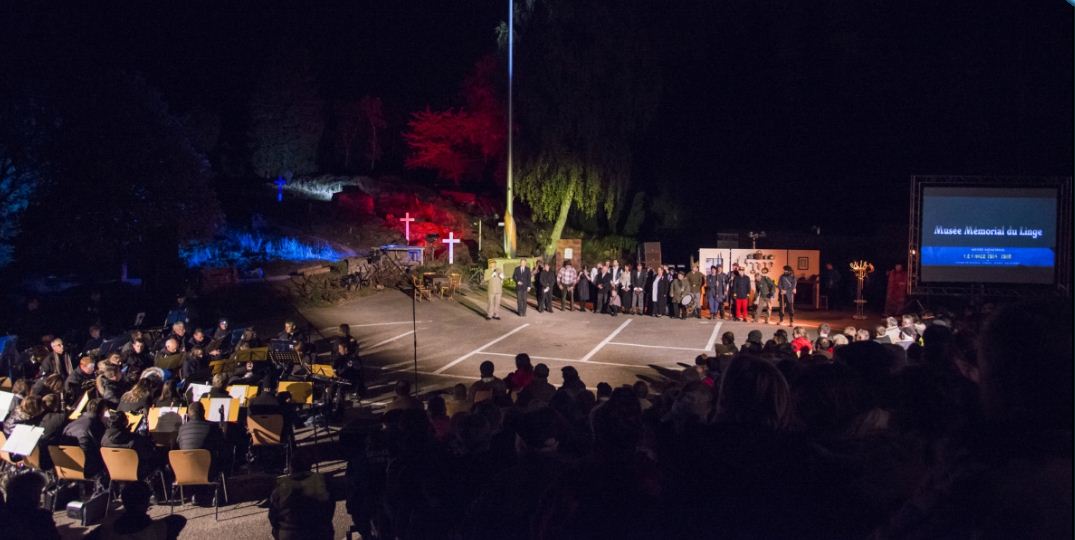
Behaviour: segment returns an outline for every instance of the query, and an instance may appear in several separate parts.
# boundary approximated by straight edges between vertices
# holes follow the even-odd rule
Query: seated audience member
[[[864,328],[862,329],[858,329],[855,333],[854,340],[852,340],[856,342],[865,341],[870,341],[871,337],[869,331]]]
[[[800,326],[795,326],[792,331],[792,339],[790,345],[792,350],[795,355],[800,356],[804,354],[808,354],[812,351],[812,346],[809,340],[806,336],[806,329]]]
[[[446,407],[449,418],[453,418],[457,414],[461,412],[466,413],[470,412],[472,405],[468,398],[468,393],[466,385],[459,383],[453,386],[451,398],[446,400]]]
[[[334,535],[333,518],[335,503],[329,493],[325,477],[318,473],[310,472],[308,467],[300,460],[295,460],[296,471],[290,475],[278,478],[275,488],[270,496],[268,517],[272,528],[272,535],[275,540],[332,540]]]
[[[566,393],[573,398],[586,391],[586,385],[581,379],[578,372],[574,366],[565,366],[561,368],[561,372],[563,383],[557,391]]]
[[[525,353],[519,353],[515,358],[516,370],[510,374],[505,381],[509,391],[516,393],[525,388],[533,379],[533,367],[529,355]]]
[[[136,539],[159,540],[175,540],[186,524],[186,518],[179,515],[169,515],[157,520],[150,518],[148,512],[150,505],[151,490],[144,482],[131,482],[124,486],[120,495],[123,511],[117,518],[106,521],[86,536],[86,540]]]
[[[126,414],[119,412],[114,412],[109,418],[108,426],[102,438],[101,444],[102,448],[123,448],[135,450],[139,459],[138,470],[139,479],[144,479],[158,467],[154,444],[147,436],[132,431]]]
[[[550,373],[547,365],[541,363],[534,367],[533,374],[533,380],[518,394],[517,403],[520,407],[525,407],[533,403],[548,404],[552,399],[557,389],[547,381]]]
[[[386,411],[399,410],[409,410],[416,409],[420,410],[424,408],[421,402],[414,398],[411,394],[411,385],[409,381],[402,379],[396,382],[394,393],[394,398],[386,407]]]
[[[14,409],[3,423],[3,429],[5,436],[10,436],[16,425],[23,424],[36,425],[44,413],[41,398],[37,396],[31,395],[23,399],[17,408]]]
[[[888,335],[886,331],[886,327],[881,325],[877,325],[874,330],[875,332],[874,337],[874,341],[884,344],[889,344],[893,342]]]
[[[757,330],[753,330],[748,333],[747,338],[740,351],[742,353],[758,355],[762,352],[763,345],[761,332]]]
[[[117,410],[120,412],[126,412],[143,414],[154,402],[154,384],[150,378],[143,378],[130,390],[122,395]]]
[[[486,399],[492,399],[498,402],[507,391],[507,387],[504,381],[494,375],[495,367],[493,362],[486,360],[479,365],[480,379],[471,385],[468,394],[468,400],[475,404]]]
[[[977,360],[983,419],[979,426],[950,443],[924,484],[874,537],[879,538],[1065,538],[1071,534],[1072,514],[1072,407],[1073,353],[1071,336],[1072,306],[1069,299],[1018,303],[1001,308],[986,321],[980,337]],[[927,329],[924,339],[928,352],[931,330]]]
[[[654,404],[649,395],[649,385],[644,381],[637,381],[632,387],[639,402],[641,409],[643,412],[651,408]]]
[[[449,439],[452,433],[451,428],[451,421],[447,414],[445,401],[442,396],[437,395],[430,398],[427,404],[430,421],[434,430],[434,436],[437,441],[443,442]]]
[[[65,390],[67,394],[72,400],[77,399],[86,390],[92,387],[95,380],[95,362],[92,357],[84,356],[80,358],[78,368],[72,371],[67,378],[65,382]]]
[[[5,504],[0,509],[0,536],[13,539],[60,540],[52,512],[41,507],[42,494],[47,482],[44,476],[35,471],[11,476],[7,479]]]

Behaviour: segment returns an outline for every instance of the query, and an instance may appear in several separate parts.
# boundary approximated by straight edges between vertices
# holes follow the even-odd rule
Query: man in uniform
[[[765,324],[769,324],[772,309],[771,302],[775,295],[775,284],[771,278],[767,275],[769,270],[767,266],[762,266],[755,280],[755,297],[757,301],[754,317],[754,323],[758,322],[761,312],[765,310]]]
[[[528,266],[526,259],[520,259],[520,264],[513,273],[513,279],[516,283],[517,307],[517,312],[519,316],[526,316],[528,294],[531,288],[532,282],[532,273]]]
[[[783,267],[784,272],[780,277],[778,281],[778,288],[781,312],[779,322],[782,323],[786,312],[789,316],[789,326],[794,326],[794,297],[797,284],[797,280],[793,273],[792,268],[787,265]]]
[[[688,306],[683,304],[682,301],[690,292],[689,284],[686,280],[683,272],[679,271],[675,280],[672,282],[670,292],[674,308],[673,313],[681,319],[685,319],[687,314]]]
[[[717,317],[723,319],[723,302],[726,295],[727,285],[727,275],[722,272],[722,267],[719,265],[710,267],[710,273],[706,277],[707,302],[708,302],[711,320]]]
[[[499,320],[499,309],[502,295],[503,273],[500,267],[494,267],[488,280],[487,287],[488,302],[487,305],[487,320],[495,319]]]
[[[696,263],[686,278],[689,285],[689,289],[693,300],[692,307],[696,318],[701,318],[701,290],[705,280],[705,276],[701,273]]]

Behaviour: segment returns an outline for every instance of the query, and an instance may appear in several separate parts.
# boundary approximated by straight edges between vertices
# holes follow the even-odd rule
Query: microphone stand
[[[407,267],[407,274],[410,278],[411,287],[412,309],[412,327],[413,349],[414,393],[415,400],[419,394],[418,360],[417,349],[416,314],[416,294],[417,292],[413,274],[413,266]]]

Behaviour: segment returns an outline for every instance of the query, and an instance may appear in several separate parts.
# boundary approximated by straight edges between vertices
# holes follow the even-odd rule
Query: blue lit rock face
[[[242,231],[229,229],[211,241],[191,243],[180,247],[180,256],[189,268],[206,267],[248,266],[255,264],[273,261],[302,262],[307,261],[339,261],[344,255],[325,243],[307,243],[292,237]]]

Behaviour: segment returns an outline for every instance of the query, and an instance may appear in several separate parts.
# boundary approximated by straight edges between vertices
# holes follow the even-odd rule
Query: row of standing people
[[[589,303],[595,313],[607,313],[615,317],[620,312],[641,315],[702,318],[704,295],[710,319],[725,318],[724,303],[728,302],[731,319],[739,321],[747,321],[752,281],[746,271],[733,263],[731,272],[725,273],[722,266],[711,266],[707,276],[695,264],[690,272],[676,271],[666,266],[647,268],[645,264],[620,266],[619,261],[607,261],[578,271],[570,261],[565,261],[560,269],[540,261],[533,272],[524,258],[511,275],[517,290],[526,294],[517,294],[517,315],[526,316],[530,291],[535,292],[537,312],[553,312],[553,298],[558,292],[560,299],[560,311],[574,311],[577,303],[580,310],[586,310]],[[780,322],[788,315],[790,324],[794,323],[794,297],[797,280],[789,266],[785,266],[783,274],[775,281],[769,276],[767,267],[754,277],[755,304],[754,321],[758,321],[764,312],[766,324],[771,317],[773,301],[778,302]],[[502,269],[495,268],[488,281],[487,319],[498,319],[504,276]]]

